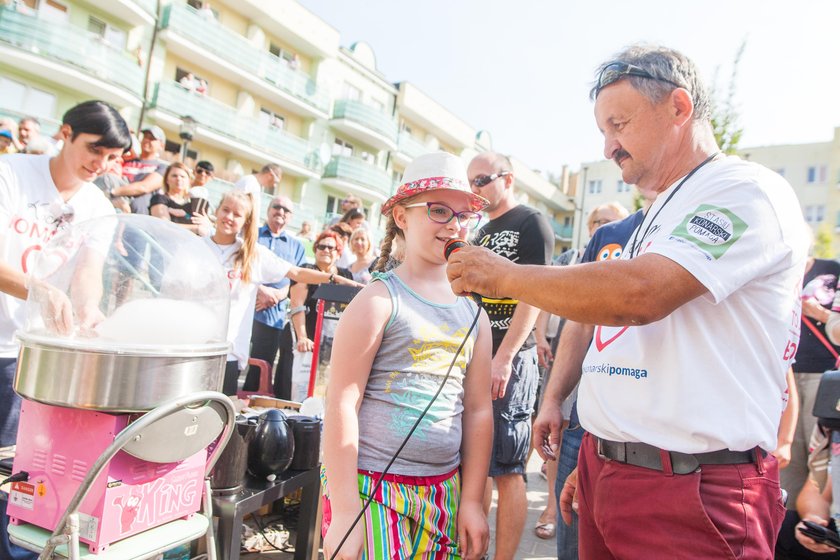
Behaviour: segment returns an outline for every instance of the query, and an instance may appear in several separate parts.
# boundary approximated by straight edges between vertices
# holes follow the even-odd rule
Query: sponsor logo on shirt
[[[719,259],[741,237],[749,226],[729,209],[704,204],[699,206],[694,212],[688,214],[680,225],[672,232],[672,236],[686,240],[694,244],[715,259]]]
[[[605,374],[611,377],[614,376],[620,376],[627,377],[638,380],[648,378],[648,373],[647,369],[641,368],[622,367],[607,363],[603,363],[601,364],[597,364],[587,365],[583,367],[583,373],[592,373]]]

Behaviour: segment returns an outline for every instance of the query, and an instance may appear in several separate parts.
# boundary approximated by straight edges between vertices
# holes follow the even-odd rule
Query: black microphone
[[[469,246],[469,243],[461,239],[453,238],[446,242],[444,249],[444,258],[448,261],[451,255],[461,249],[461,248]],[[483,300],[482,295],[472,292],[469,294],[479,307],[483,307]]]

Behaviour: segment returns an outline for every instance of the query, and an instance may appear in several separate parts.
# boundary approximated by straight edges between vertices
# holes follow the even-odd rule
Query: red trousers
[[[771,454],[763,459],[763,464],[703,465],[698,473],[677,475],[603,459],[598,456],[594,438],[586,433],[580,451],[578,469],[579,556],[581,560],[730,559],[772,559],[777,535],[785,514],[781,498],[777,463]]]

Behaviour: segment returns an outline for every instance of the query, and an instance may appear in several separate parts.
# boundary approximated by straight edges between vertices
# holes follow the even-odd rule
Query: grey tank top
[[[389,291],[392,303],[392,314],[385,328],[382,341],[373,363],[359,412],[359,445],[358,468],[381,473],[439,387],[474,317],[477,307],[470,298],[460,298],[452,305],[437,304],[424,299],[403,283],[393,271],[376,275],[375,281],[382,281]],[[477,336],[477,326],[460,354],[441,393],[419,425],[389,472],[409,476],[432,476],[450,472],[460,464],[460,450],[462,435],[463,383]]]

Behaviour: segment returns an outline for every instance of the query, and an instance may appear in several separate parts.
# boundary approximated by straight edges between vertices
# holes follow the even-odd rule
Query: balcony
[[[174,127],[178,125],[182,116],[189,115],[199,123],[197,139],[204,140],[230,151],[237,152],[252,159],[275,161],[293,175],[317,178],[314,157],[310,155],[311,149],[307,141],[252,117],[239,114],[235,109],[212,98],[188,91],[175,82],[162,82],[157,85],[151,106],[174,117],[176,120],[169,119],[169,124]]]
[[[552,219],[551,224],[556,239],[570,241],[573,235],[573,225],[562,225],[558,222]]]
[[[128,105],[139,107],[141,103],[144,75],[142,69],[128,52],[115,48],[83,29],[69,24],[54,22],[23,14],[7,8],[0,8],[0,60],[28,74],[33,74],[49,81],[120,106]]]
[[[382,202],[391,196],[393,186],[391,177],[385,170],[370,164],[361,159],[347,156],[333,156],[323,172],[323,183],[337,189],[341,192],[349,192],[356,194],[365,199],[372,199]]]
[[[87,0],[87,3],[120,20],[134,26],[154,26],[156,15],[156,0]]]
[[[292,68],[284,61],[253,44],[244,37],[225,27],[217,21],[203,17],[188,4],[173,3],[165,7],[161,23],[168,50],[177,54],[190,61],[209,69],[227,79],[257,92],[292,112],[313,118],[328,118],[329,98],[323,89],[318,87],[310,76]]]
[[[396,150],[397,124],[393,117],[375,108],[356,100],[344,99],[335,102],[331,124],[335,128],[354,138],[358,139],[366,144],[381,150]]]
[[[430,152],[429,148],[420,140],[405,130],[399,133],[397,144],[397,149],[394,156],[398,162],[404,166],[408,165],[412,160],[419,156]]]

